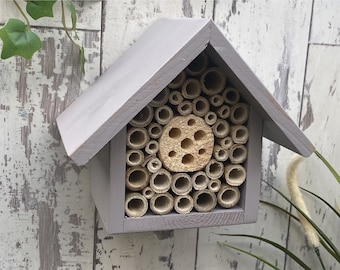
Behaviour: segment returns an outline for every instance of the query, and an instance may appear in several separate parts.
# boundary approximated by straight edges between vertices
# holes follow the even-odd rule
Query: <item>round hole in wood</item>
[[[181,135],[181,130],[178,128],[171,128],[169,132],[169,137],[173,139],[176,139],[180,137]]]
[[[186,165],[189,164],[193,163],[194,162],[194,158],[193,155],[189,154],[185,154],[182,158],[182,163]]]
[[[206,149],[203,148],[199,150],[198,153],[200,155],[204,155],[202,154],[206,153]]]
[[[168,155],[170,157],[175,157],[177,153],[174,151],[170,151]]]
[[[193,141],[191,139],[187,138],[186,138],[181,141],[181,145],[182,149],[188,149],[192,147],[193,145]]]
[[[196,123],[195,119],[189,119],[188,121],[188,125],[191,126],[195,125]]]
[[[194,135],[194,139],[197,141],[204,139],[206,135],[205,131],[201,130],[199,130],[195,132]]]

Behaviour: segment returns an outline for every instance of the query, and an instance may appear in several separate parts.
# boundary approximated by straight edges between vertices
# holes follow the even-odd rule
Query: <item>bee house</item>
[[[262,140],[263,136],[304,156],[309,156],[314,150],[313,146],[266,89],[221,33],[212,21],[204,19],[162,19],[157,22],[91,86],[56,119],[67,154],[79,165],[89,164],[92,196],[105,227],[108,233],[119,233],[163,230],[236,224],[256,222],[260,188]]]

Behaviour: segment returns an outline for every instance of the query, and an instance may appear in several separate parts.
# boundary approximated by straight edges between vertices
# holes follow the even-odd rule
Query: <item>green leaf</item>
[[[325,241],[330,247],[334,252],[335,256],[334,258],[339,262],[340,262],[340,252],[334,244],[328,237],[319,227],[316,223],[312,220],[295,204],[286,196],[280,191],[269,183],[264,180],[261,180],[264,182],[269,186],[272,188],[294,207],[313,227],[318,233]]]
[[[77,20],[76,10],[74,4],[72,2],[68,2],[66,6],[69,11],[70,11],[71,15],[72,27],[71,26],[70,30],[76,30],[76,26]]]
[[[32,1],[28,1],[26,5],[26,10],[29,15],[34,19],[36,20],[42,17],[53,17],[53,7],[57,0],[30,0]]]
[[[242,252],[255,258],[267,265],[271,267],[271,268],[277,270],[281,270],[266,260],[259,256],[249,252],[233,246],[229,245],[225,243],[217,242],[221,245],[222,247],[222,245],[236,250]]]
[[[316,149],[314,152],[317,156],[327,167],[336,179],[340,185],[340,177],[336,170],[333,167],[321,154],[322,153],[319,153]]]
[[[0,29],[0,38],[3,42],[3,46],[1,54],[1,59],[6,59],[13,56],[20,56],[25,58],[30,59],[35,52],[40,49],[42,45],[40,38],[36,34],[29,30],[27,28],[24,22],[20,20],[16,19],[9,19],[5,26]]]
[[[246,237],[260,240],[261,241],[265,242],[277,248],[282,251],[289,256],[302,267],[304,268],[302,269],[312,269],[308,266],[299,258],[293,253],[289,250],[283,246],[275,242],[265,238],[258,236],[254,235],[242,234],[217,234],[223,236],[242,237]]]

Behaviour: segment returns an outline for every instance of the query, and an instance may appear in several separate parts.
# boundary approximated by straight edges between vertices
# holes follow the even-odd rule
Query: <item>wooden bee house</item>
[[[257,216],[261,173],[262,136],[305,156],[309,156],[314,150],[313,146],[266,89],[221,33],[212,21],[204,19],[162,19],[157,22],[87,90],[56,119],[67,154],[79,165],[89,164],[91,176],[91,188],[94,201],[108,233],[118,233],[176,229],[256,222]]]

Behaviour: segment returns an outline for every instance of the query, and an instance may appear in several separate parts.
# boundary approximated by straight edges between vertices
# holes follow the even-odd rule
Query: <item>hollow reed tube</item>
[[[209,181],[209,179],[207,175],[204,171],[198,171],[193,174],[191,179],[193,188],[196,190],[201,190],[206,189]]]
[[[172,176],[171,190],[172,190],[174,194],[179,195],[185,195],[190,193],[192,189],[192,184],[190,175],[186,173],[177,173]]]
[[[238,164],[230,164],[226,166],[225,165],[225,169],[224,176],[227,184],[228,184],[231,186],[240,186],[246,179],[246,171],[244,167],[242,165]]]
[[[243,163],[247,158],[248,153],[246,146],[241,144],[234,144],[229,150],[229,158],[231,162],[231,163],[236,164]]]
[[[177,213],[182,214],[187,214],[191,212],[193,208],[193,198],[189,195],[179,195],[181,196],[176,196],[174,200],[174,208]]]
[[[209,112],[210,108],[210,104],[208,100],[204,97],[202,96],[198,96],[200,97],[195,98],[192,103],[193,111],[194,114],[199,117],[203,117]]]
[[[186,100],[182,102],[177,106],[177,110],[180,115],[184,116],[188,115],[192,113],[193,107],[191,102],[187,100]]]
[[[226,82],[226,76],[222,69],[215,67],[214,67],[206,69],[202,74],[201,73],[200,80],[202,90],[205,94],[210,96],[213,95],[218,94],[224,90]]]
[[[240,193],[239,188],[224,184],[221,187],[221,188],[217,195],[217,200],[219,205],[224,208],[230,208],[234,206],[239,202],[240,197]]]
[[[181,92],[184,98],[189,99],[193,99],[201,95],[201,87],[200,83],[197,79],[191,78],[185,80],[182,86],[182,90]]]
[[[189,75],[193,76],[197,76],[201,74],[207,67],[209,62],[208,57],[206,53],[203,52],[197,56],[188,66],[185,70],[185,72]]]
[[[172,177],[169,171],[166,170],[162,168],[161,169],[151,175],[150,180],[150,186],[155,192],[156,193],[164,193],[168,191],[170,189],[171,185]]]
[[[146,168],[145,168],[141,166],[133,166],[135,167],[130,167],[126,172],[126,186],[129,190],[134,191],[139,191],[146,187],[149,183],[149,173]]]
[[[216,179],[220,178],[223,174],[224,170],[224,166],[223,163],[214,159],[211,159],[208,163],[205,168],[205,171],[207,175],[210,179]]]
[[[137,166],[141,165],[144,161],[144,153],[140,150],[128,150],[126,154],[126,162],[128,166]]]
[[[214,125],[215,124],[217,120],[217,116],[215,112],[209,111],[204,117],[205,122],[210,126]]]
[[[216,140],[219,145],[223,148],[226,149],[230,149],[234,143],[231,137],[229,136],[228,136],[224,138],[219,138]]]
[[[150,137],[150,138],[155,139],[161,138],[160,137],[162,133],[162,127],[159,123],[153,122],[148,126],[147,130]]]
[[[217,114],[219,118],[223,119],[227,119],[230,115],[231,114],[231,110],[229,106],[225,104],[221,106],[217,109],[216,114]]]
[[[222,93],[223,98],[226,103],[230,105],[233,105],[239,102],[240,98],[240,95],[238,90],[232,87],[227,87]]]
[[[196,211],[201,212],[209,212],[215,208],[217,204],[217,199],[215,194],[211,191],[207,189],[203,189],[205,190],[199,190],[194,192],[193,197],[194,207]]]
[[[149,140],[149,136],[147,130],[144,128],[137,127],[133,127],[127,130],[127,146],[131,149],[136,149],[134,150],[142,149],[146,145]]]
[[[218,179],[211,179],[208,183],[208,189],[213,192],[216,193],[220,190],[221,186],[221,181]]]
[[[230,116],[229,118],[232,123],[236,125],[240,125],[245,124],[249,117],[249,107],[247,104],[243,103],[237,103],[231,107]]]
[[[229,156],[228,149],[224,148],[223,147],[219,145],[215,145],[213,151],[213,157],[218,161],[223,162],[227,160]]]
[[[170,93],[170,92],[169,88],[166,87],[149,103],[152,107],[159,107],[165,105],[168,101]]]
[[[151,210],[154,214],[163,215],[170,213],[172,211],[174,204],[174,199],[172,195],[170,193],[166,192],[166,193],[155,194],[150,200],[150,208]]]
[[[234,125],[236,126],[232,126],[230,132],[231,137],[235,144],[245,144],[248,140],[249,136],[249,132],[246,126],[242,125]]]
[[[177,77],[176,75],[176,78],[168,84],[168,87],[172,89],[176,89],[181,87],[184,82],[186,78],[186,74],[183,70]]]
[[[155,192],[150,188],[152,187],[149,186],[145,187],[142,191],[142,195],[147,199],[151,199],[155,194]]]
[[[223,95],[217,94],[214,95],[209,97],[209,101],[212,106],[217,107],[221,106],[224,102],[224,100],[222,96]]]
[[[149,172],[154,173],[158,172],[162,167],[162,163],[157,157],[153,157],[148,161],[147,166],[147,168]]]
[[[214,135],[218,138],[222,138],[226,137],[229,133],[230,131],[230,127],[229,123],[226,120],[220,119],[219,118],[213,126],[212,129]]]
[[[141,194],[137,192],[133,192],[131,193],[127,193],[125,199],[125,212],[127,216],[132,217],[139,217],[144,216],[148,209],[148,202],[146,198]]]
[[[145,148],[145,152],[148,154],[155,154],[157,153],[159,149],[159,145],[158,141],[154,140],[150,140],[146,145]]]
[[[183,102],[184,99],[181,93],[182,92],[176,91],[171,91],[169,97],[169,103],[176,106]]]
[[[155,119],[159,124],[164,125],[165,125],[170,122],[174,115],[172,110],[169,106],[165,105],[158,107],[155,112],[155,116],[154,114]]]
[[[129,122],[132,126],[137,127],[146,127],[152,121],[154,114],[153,107],[152,109],[151,105],[147,105]]]

